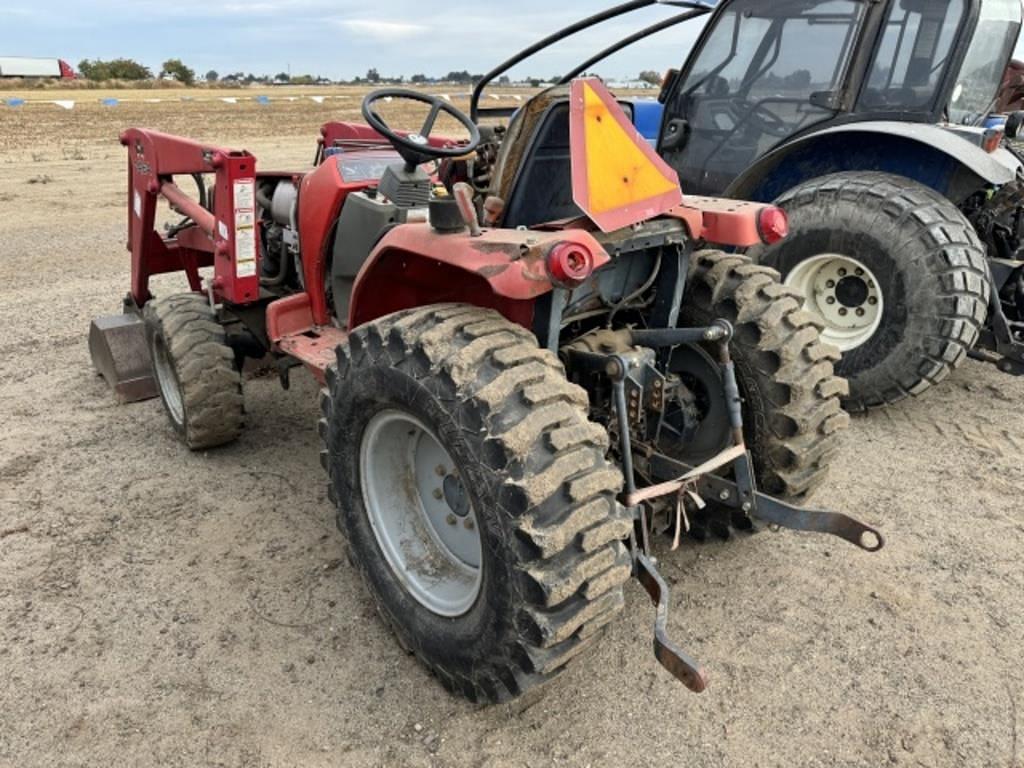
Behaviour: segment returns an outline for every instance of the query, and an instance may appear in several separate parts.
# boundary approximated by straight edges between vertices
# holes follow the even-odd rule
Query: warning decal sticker
[[[235,252],[236,273],[239,278],[257,276],[257,253],[255,231],[255,179],[240,179],[234,182]]]

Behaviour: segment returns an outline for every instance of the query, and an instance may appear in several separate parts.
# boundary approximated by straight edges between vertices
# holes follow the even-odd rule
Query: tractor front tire
[[[218,321],[205,295],[190,293],[154,300],[145,305],[144,314],[147,341],[152,359],[154,375],[169,420],[175,432],[190,450],[204,450],[233,442],[244,428],[244,404],[241,373],[236,367],[234,351],[227,345],[225,331]]]
[[[406,650],[415,654],[448,690],[474,701],[505,702],[552,677],[592,644],[623,606],[623,585],[631,574],[631,557],[623,542],[632,530],[631,518],[615,499],[623,483],[622,472],[607,461],[608,434],[589,420],[586,392],[569,383],[556,356],[539,348],[532,334],[492,311],[461,305],[440,305],[401,312],[358,328],[340,350],[321,398],[322,462],[329,475],[328,494],[335,506],[348,551],[380,613]]]
[[[990,291],[985,248],[971,224],[949,200],[923,185],[898,176],[874,172],[845,172],[816,179],[795,188],[776,201],[790,216],[791,236],[754,254],[759,263],[778,269],[786,283],[806,296],[806,306],[824,326],[823,339],[840,347],[843,355],[835,370],[850,381],[851,392],[844,405],[851,412],[883,407],[920,394],[947,377],[965,358],[977,341],[987,315]]]

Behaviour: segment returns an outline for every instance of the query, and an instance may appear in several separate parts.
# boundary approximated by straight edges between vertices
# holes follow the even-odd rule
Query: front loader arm
[[[121,143],[128,149],[128,245],[132,260],[131,297],[139,308],[150,300],[149,281],[153,275],[184,271],[193,290],[201,290],[199,267],[214,266],[212,289],[216,297],[230,303],[244,303],[256,300],[259,294],[258,234],[255,212],[255,181],[256,159],[247,152],[212,147],[186,139],[143,129],[130,129],[121,135]],[[155,229],[159,198],[165,199],[173,210],[185,216],[193,224],[165,237]],[[199,202],[188,196],[174,181],[174,176],[193,175],[203,185],[202,176],[207,174],[216,177],[207,199],[206,188],[202,185]]]

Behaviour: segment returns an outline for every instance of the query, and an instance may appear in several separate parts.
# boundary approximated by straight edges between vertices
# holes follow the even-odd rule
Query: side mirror
[[[658,97],[658,102],[662,104],[666,104],[674,90],[676,82],[680,74],[680,70],[676,69],[669,69],[663,79]]]
[[[691,130],[688,121],[678,118],[674,118],[669,121],[665,127],[664,132],[660,144],[660,150],[663,152],[676,151],[683,149],[688,142]]]
[[[1008,138],[1015,139],[1020,136],[1024,127],[1024,111],[1017,111],[1010,114],[1005,125],[1005,133]]]

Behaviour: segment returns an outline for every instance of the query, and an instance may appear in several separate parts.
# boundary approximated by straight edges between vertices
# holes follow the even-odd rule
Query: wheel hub
[[[432,430],[414,416],[397,410],[386,410],[375,415],[367,426],[361,443],[360,468],[364,503],[371,527],[393,573],[412,596],[422,605],[438,615],[449,617],[462,615],[470,609],[478,596],[482,579],[482,546],[476,515],[453,461]]]
[[[805,296],[805,308],[824,326],[822,340],[834,345],[844,352],[849,352],[863,345],[874,336],[881,324],[884,308],[884,299],[877,279],[865,265],[855,258],[837,254],[823,254],[803,261],[792,270],[785,280],[786,285],[799,291]]]
[[[860,277],[848,276],[839,281],[835,290],[835,296],[843,307],[855,309],[859,308],[866,304],[870,296],[870,289],[867,283]]]

